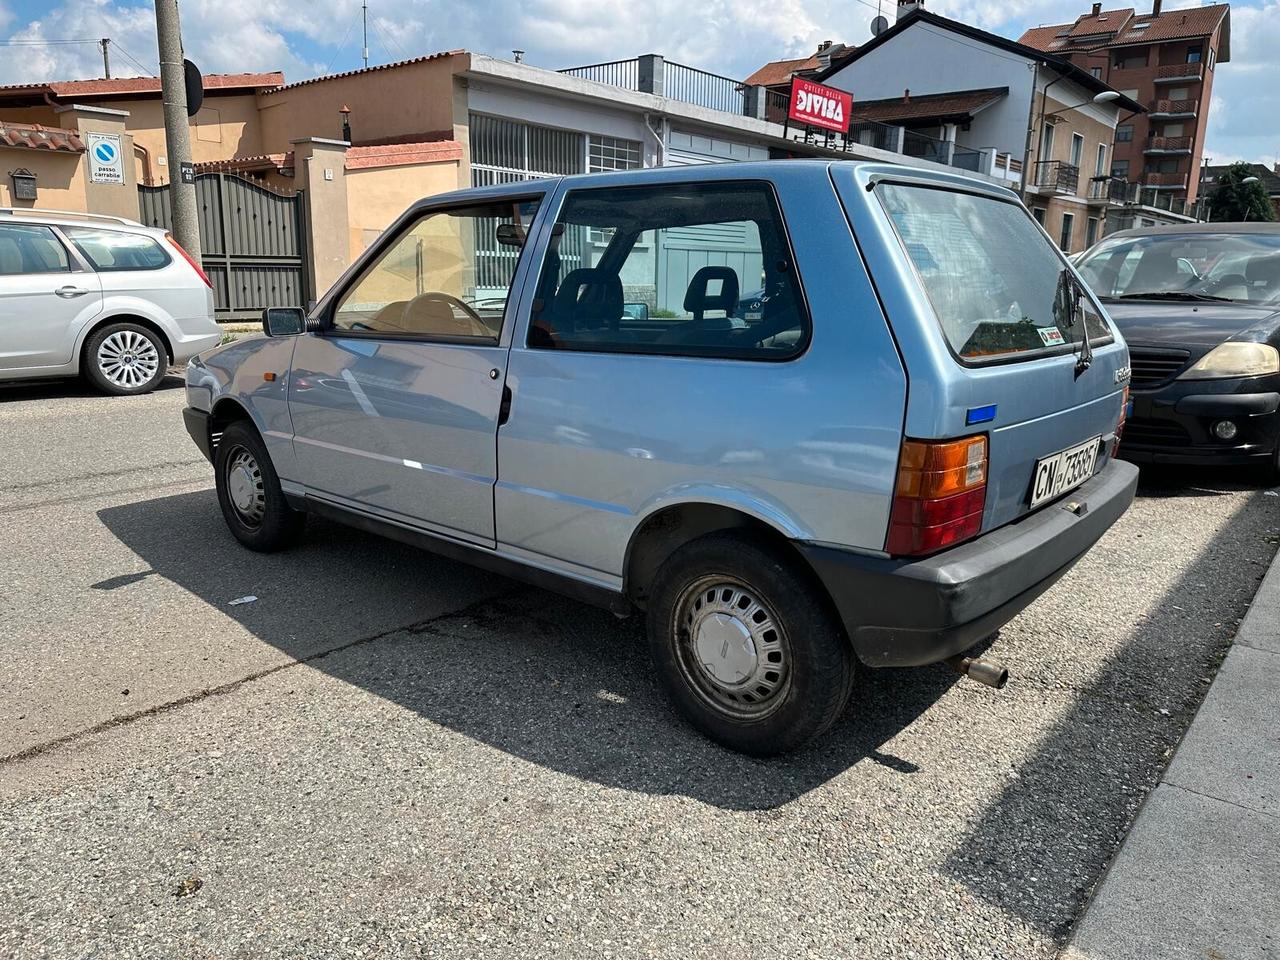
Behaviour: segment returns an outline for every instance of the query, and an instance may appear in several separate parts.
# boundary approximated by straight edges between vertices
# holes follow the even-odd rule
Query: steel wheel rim
[[[707,705],[734,720],[759,720],[772,714],[782,704],[791,682],[791,653],[788,638],[777,616],[752,587],[728,575],[710,575],[694,581],[682,592],[675,607],[674,627],[678,665],[687,683]]]
[[[245,447],[237,446],[231,452],[228,458],[225,476],[228,500],[239,518],[246,526],[255,527],[261,524],[266,508],[262,471],[255,457]]]
[[[146,336],[134,330],[119,330],[106,337],[98,347],[96,360],[99,371],[111,384],[128,389],[134,389],[147,383],[154,378],[160,367],[160,356],[155,344]]]

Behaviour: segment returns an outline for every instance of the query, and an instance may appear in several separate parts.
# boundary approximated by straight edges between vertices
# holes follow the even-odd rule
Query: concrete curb
[[[1280,957],[1280,774],[1280,556],[1276,555],[1214,681],[1156,788],[1148,796],[1062,954],[1063,960],[1269,960]]]

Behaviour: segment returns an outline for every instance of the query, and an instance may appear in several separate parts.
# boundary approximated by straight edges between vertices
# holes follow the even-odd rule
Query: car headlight
[[[1248,377],[1280,373],[1280,351],[1270,345],[1250,342],[1226,342],[1217,346],[1181,375],[1180,379],[1206,379]]]

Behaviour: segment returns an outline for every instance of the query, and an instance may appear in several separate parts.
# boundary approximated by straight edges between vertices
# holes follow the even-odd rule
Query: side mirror
[[[628,302],[623,304],[623,316],[629,319],[643,321],[649,320],[649,310],[647,302]]]
[[[262,325],[264,334],[269,337],[274,337],[298,335],[306,330],[307,321],[305,311],[298,307],[269,307],[264,310],[262,316]]]
[[[496,232],[496,241],[501,245],[519,248],[524,245],[525,233],[522,227],[514,223],[505,223],[497,225]]]

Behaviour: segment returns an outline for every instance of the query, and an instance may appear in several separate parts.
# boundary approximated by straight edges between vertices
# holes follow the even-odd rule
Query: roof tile
[[[8,123],[0,121],[0,145],[56,152],[77,153],[85,153],[86,147],[76,131],[33,124],[22,124]]]

